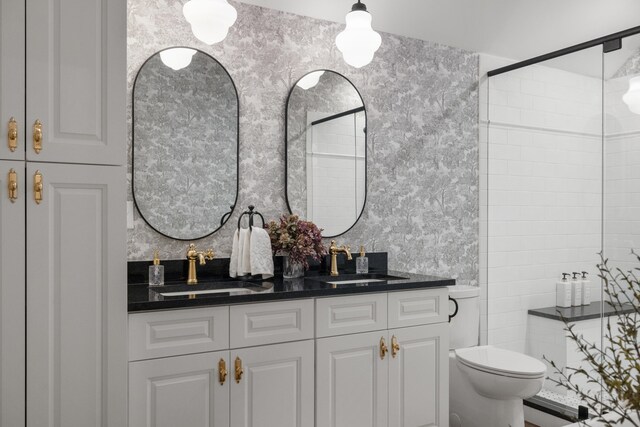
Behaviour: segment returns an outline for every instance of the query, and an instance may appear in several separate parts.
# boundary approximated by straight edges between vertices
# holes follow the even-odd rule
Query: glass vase
[[[295,262],[291,259],[289,255],[285,255],[283,258],[283,279],[290,279],[299,278],[304,276],[304,268],[303,264]]]

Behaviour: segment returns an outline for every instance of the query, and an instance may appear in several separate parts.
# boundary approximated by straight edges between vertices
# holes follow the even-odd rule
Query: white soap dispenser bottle
[[[581,282],[582,294],[582,305],[590,305],[591,303],[591,281],[587,279],[588,272],[584,271],[582,271],[582,278]]]
[[[572,302],[571,298],[572,296],[572,287],[570,283],[567,278],[570,275],[567,273],[562,273],[563,278],[556,283],[556,291],[557,295],[556,300],[556,306],[561,307],[571,307]]]
[[[582,281],[578,279],[581,273],[573,272],[573,277],[571,281],[571,290],[572,294],[571,303],[572,306],[578,306],[582,305]]]

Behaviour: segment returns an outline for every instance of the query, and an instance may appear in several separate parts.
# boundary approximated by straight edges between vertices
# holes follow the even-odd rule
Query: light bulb
[[[630,111],[636,114],[640,114],[640,76],[630,78],[628,91],[624,94],[622,98],[624,102],[628,107]]]
[[[312,88],[318,84],[320,78],[324,73],[326,71],[316,71],[308,74],[303,77],[297,82],[297,86],[305,90]]]
[[[372,19],[371,15],[366,11],[366,7],[361,3],[357,3],[353,7],[352,11],[347,14],[345,19],[346,23],[346,28],[336,38],[336,45],[343,55],[344,61],[358,69],[370,63],[373,59],[375,53],[381,45],[381,36],[373,30],[371,25]]]
[[[167,67],[171,68],[176,71],[187,67],[191,62],[193,57],[197,51],[193,49],[185,48],[170,48],[172,49],[167,49],[160,52],[160,57],[162,61]]]
[[[220,42],[227,36],[229,28],[234,24],[237,18],[237,10],[225,0],[189,0],[183,7],[183,14],[185,18],[190,24],[194,36],[203,42],[210,45]]]

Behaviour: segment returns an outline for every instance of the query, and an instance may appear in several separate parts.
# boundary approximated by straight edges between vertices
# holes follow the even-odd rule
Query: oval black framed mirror
[[[196,49],[181,47],[172,47],[160,51],[148,58],[139,70],[133,85],[132,140],[132,188],[134,201],[141,216],[149,226],[159,233],[176,240],[195,240],[214,234],[229,218],[238,196],[239,102],[236,86],[226,69],[214,57]]]
[[[367,116],[364,102],[358,90],[346,77],[332,70],[316,70],[307,74],[297,81],[290,91],[286,106],[285,153],[285,175],[286,198],[289,211],[313,222],[323,230],[323,237],[335,237],[345,233],[353,227],[362,215],[366,201],[367,185]]]

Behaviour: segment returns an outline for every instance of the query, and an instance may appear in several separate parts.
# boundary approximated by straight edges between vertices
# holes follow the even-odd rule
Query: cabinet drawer
[[[425,290],[409,291],[402,291],[390,292],[388,295],[388,307],[389,329],[403,327],[445,322],[448,320],[448,289],[446,287]]]
[[[366,294],[343,297],[320,298],[316,299],[316,337],[322,337],[365,332],[387,329],[387,293],[376,294]]]
[[[231,348],[239,348],[252,346],[310,339],[313,338],[314,307],[312,299],[270,303],[261,303],[232,306],[230,310],[230,324]]]
[[[134,314],[129,314],[129,361],[220,350],[229,348],[229,307],[211,307],[196,309],[187,309]]]

